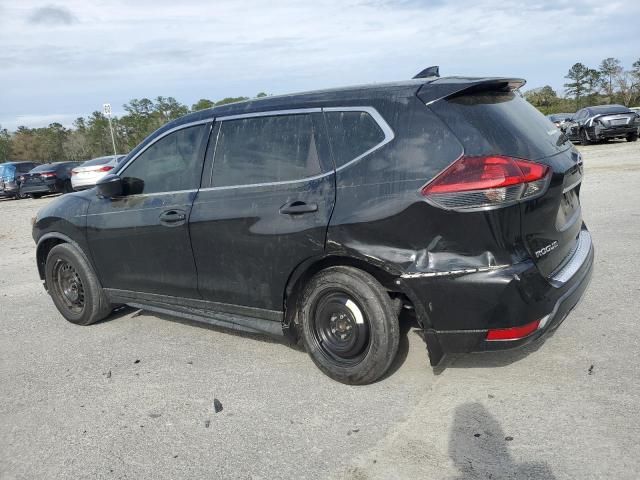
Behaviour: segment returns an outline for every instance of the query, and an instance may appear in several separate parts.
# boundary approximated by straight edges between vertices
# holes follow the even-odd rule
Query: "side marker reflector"
[[[486,339],[489,341],[497,341],[518,340],[526,337],[534,332],[538,329],[541,320],[537,320],[521,326],[499,329],[490,329],[487,333]]]

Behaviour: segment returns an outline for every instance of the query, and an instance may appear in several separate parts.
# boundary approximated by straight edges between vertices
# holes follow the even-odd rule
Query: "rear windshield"
[[[550,156],[570,148],[571,144],[562,133],[541,113],[516,92],[486,91],[458,96],[432,104],[431,108],[445,121],[464,146],[466,155],[476,155],[499,154],[534,160]]]
[[[90,166],[103,165],[110,162],[115,157],[111,156],[107,156],[103,157],[100,157],[84,162],[81,166],[85,167]]]
[[[56,169],[56,164],[44,164],[38,166],[34,168],[31,172],[35,172],[52,171]]]
[[[591,115],[611,114],[624,113],[632,113],[630,109],[626,107],[619,105],[609,105],[607,106],[602,106],[592,107],[588,109]]]

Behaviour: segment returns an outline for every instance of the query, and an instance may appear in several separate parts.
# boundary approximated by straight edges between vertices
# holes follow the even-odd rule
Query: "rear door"
[[[275,320],[282,310],[285,286],[294,268],[305,260],[324,253],[327,226],[333,209],[335,193],[334,174],[320,108],[237,116],[217,119],[209,149],[203,177],[203,185],[194,204],[190,222],[191,237],[198,271],[198,288],[203,298],[216,302],[273,311]]]
[[[543,275],[548,276],[561,265],[574,248],[582,226],[582,219],[579,195],[583,169],[580,155],[562,133],[543,115],[516,92],[488,90],[465,93],[434,103],[431,107],[450,127],[464,146],[464,154],[468,156],[499,154],[537,162],[549,166],[553,173],[546,195],[521,203],[521,228],[525,247]]]
[[[210,123],[194,125],[181,127],[155,139],[118,173],[123,179],[124,193],[121,197],[110,199],[95,196],[90,204],[87,217],[87,236],[92,256],[104,287],[108,288],[181,297],[198,298],[196,269],[193,258],[187,220],[200,182]]]

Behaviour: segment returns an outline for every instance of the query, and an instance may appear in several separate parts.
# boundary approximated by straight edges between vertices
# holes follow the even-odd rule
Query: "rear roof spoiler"
[[[523,86],[527,82],[523,79],[515,78],[492,77],[484,78],[449,77],[440,78],[424,84],[417,92],[419,98],[428,105],[442,99],[458,95],[490,90],[497,91],[509,91],[517,89]]]

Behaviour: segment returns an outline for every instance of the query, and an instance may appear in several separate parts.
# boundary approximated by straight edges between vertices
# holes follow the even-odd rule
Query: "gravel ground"
[[[493,478],[592,479],[601,478],[636,479],[640,476],[640,344],[637,327],[640,290],[640,260],[632,255],[640,241],[640,143],[615,142],[581,148],[585,159],[586,176],[581,195],[585,217],[597,247],[595,276],[585,297],[554,335],[537,349],[447,358],[444,369],[431,370],[424,345],[410,325],[405,325],[399,356],[390,375],[370,387],[349,387],[332,381],[320,373],[303,352],[263,337],[240,335],[132,310],[123,311],[109,320],[87,328],[68,324],[57,312],[37,277],[29,220],[49,199],[0,202],[0,478],[7,479],[114,479],[243,478],[456,479]],[[214,399],[218,399],[224,409],[215,412]]]

